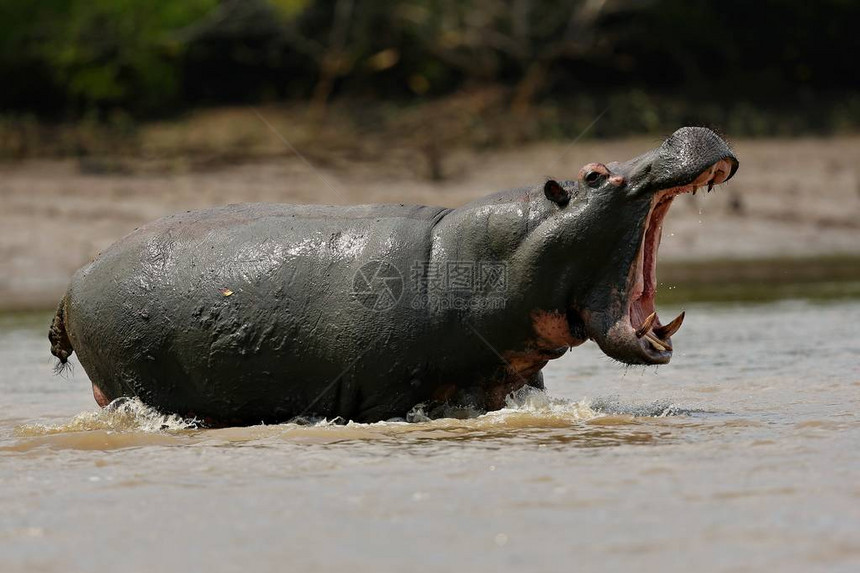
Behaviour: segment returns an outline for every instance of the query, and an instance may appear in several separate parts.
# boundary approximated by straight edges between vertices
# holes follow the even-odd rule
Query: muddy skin
[[[197,417],[212,425],[274,423],[311,415],[367,422],[405,416],[417,403],[457,401],[488,410],[503,407],[505,395],[527,384],[543,388],[541,370],[549,361],[591,338],[611,357],[630,364],[662,364],[670,361],[676,321],[665,326],[654,313],[655,263],[663,217],[675,195],[724,182],[734,174],[739,164],[726,143],[707,128],[682,128],[658,148],[625,163],[588,164],[576,179],[499,192],[453,210],[439,207],[388,205],[342,207],[242,204],[173,215],[148,224],[117,242],[74,276],[49,332],[53,354],[64,364],[73,348],[90,379],[99,405],[131,395],[164,412]]]

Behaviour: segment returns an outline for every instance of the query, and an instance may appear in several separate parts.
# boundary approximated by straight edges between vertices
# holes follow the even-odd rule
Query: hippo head
[[[562,182],[547,181],[543,190],[546,209],[556,210],[541,222],[545,254],[562,274],[553,289],[565,300],[570,331],[577,337],[593,339],[608,356],[629,364],[665,364],[672,356],[671,336],[680,326],[684,314],[665,324],[655,313],[656,263],[663,221],[674,198],[683,193],[693,193],[702,186],[709,189],[732,178],[739,164],[726,142],[708,128],[686,127],[675,132],[656,149],[624,163],[590,163],[581,168],[577,181]]]

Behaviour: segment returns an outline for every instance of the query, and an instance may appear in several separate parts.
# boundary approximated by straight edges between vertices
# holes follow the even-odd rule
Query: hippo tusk
[[[664,340],[675,334],[681,326],[685,317],[685,311],[682,311],[675,319],[668,324],[654,329],[654,334],[660,339]]]
[[[648,332],[656,319],[656,312],[654,312],[647,317],[640,327],[636,330],[636,334],[637,338],[640,338]]]
[[[663,352],[661,351],[671,350],[671,346],[664,341],[659,341],[650,333],[646,333],[644,336],[647,341],[657,350]]]

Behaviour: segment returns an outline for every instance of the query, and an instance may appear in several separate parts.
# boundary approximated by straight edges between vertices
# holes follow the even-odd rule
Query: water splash
[[[647,403],[626,403],[617,395],[600,397],[588,401],[590,406],[595,412],[606,415],[627,415],[635,417],[644,417],[661,418],[674,416],[688,415],[696,411],[688,408],[684,408],[668,400],[657,400]]]
[[[491,432],[535,428],[567,428],[585,423],[615,422],[619,423],[632,422],[634,418],[684,415],[692,412],[665,400],[642,404],[625,403],[617,396],[576,401],[552,396],[542,391],[527,386],[507,396],[504,409],[488,412],[467,405],[447,404],[418,404],[404,417],[373,423],[357,423],[340,418],[304,417],[282,424],[249,428],[230,428],[206,431],[209,437],[227,437],[231,441],[244,441],[274,436],[324,436],[342,439],[366,439],[397,434],[442,430]],[[199,421],[162,413],[146,405],[136,398],[119,398],[100,411],[82,413],[62,424],[26,424],[16,428],[15,434],[23,439],[65,434],[95,432],[102,436],[106,434],[139,434],[144,441],[149,440],[142,435],[175,434],[201,428]]]
[[[179,416],[164,414],[146,405],[137,398],[118,398],[99,411],[80,413],[67,422],[60,424],[25,424],[15,428],[15,434],[19,437],[32,437],[74,432],[106,431],[111,432],[166,432],[199,428],[199,421],[192,419],[185,419]]]
[[[404,421],[414,423],[439,423],[444,420],[469,426],[477,425],[522,427],[530,423],[535,426],[550,426],[567,425],[592,419],[600,414],[592,409],[586,401],[573,401],[561,398],[552,397],[544,391],[526,386],[506,396],[505,407],[499,410],[487,412],[472,406],[449,403],[432,405],[418,403],[407,415]]]

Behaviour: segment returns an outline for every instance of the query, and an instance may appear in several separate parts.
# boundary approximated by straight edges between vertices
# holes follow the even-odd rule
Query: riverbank
[[[110,157],[27,161],[0,164],[0,310],[45,309],[55,306],[73,272],[109,245],[147,221],[177,211],[248,201],[345,204],[388,202],[457,206],[493,191],[540,182],[547,177],[571,178],[585,162],[625,160],[658,145],[659,137],[580,143],[539,143],[487,152],[452,147],[445,153],[443,181],[415,175],[408,158],[393,150],[391,163],[341,155],[301,158],[253,115],[249,129],[260,130],[282,148],[279,153],[208,165],[180,165],[156,170],[144,160],[122,159],[123,169],[99,168],[110,164]],[[672,287],[732,284],[741,276],[749,284],[829,281],[857,284],[860,272],[860,136],[822,139],[744,140],[732,143],[742,164],[736,178],[713,192],[678,198],[667,220],[660,253],[662,282]]]

